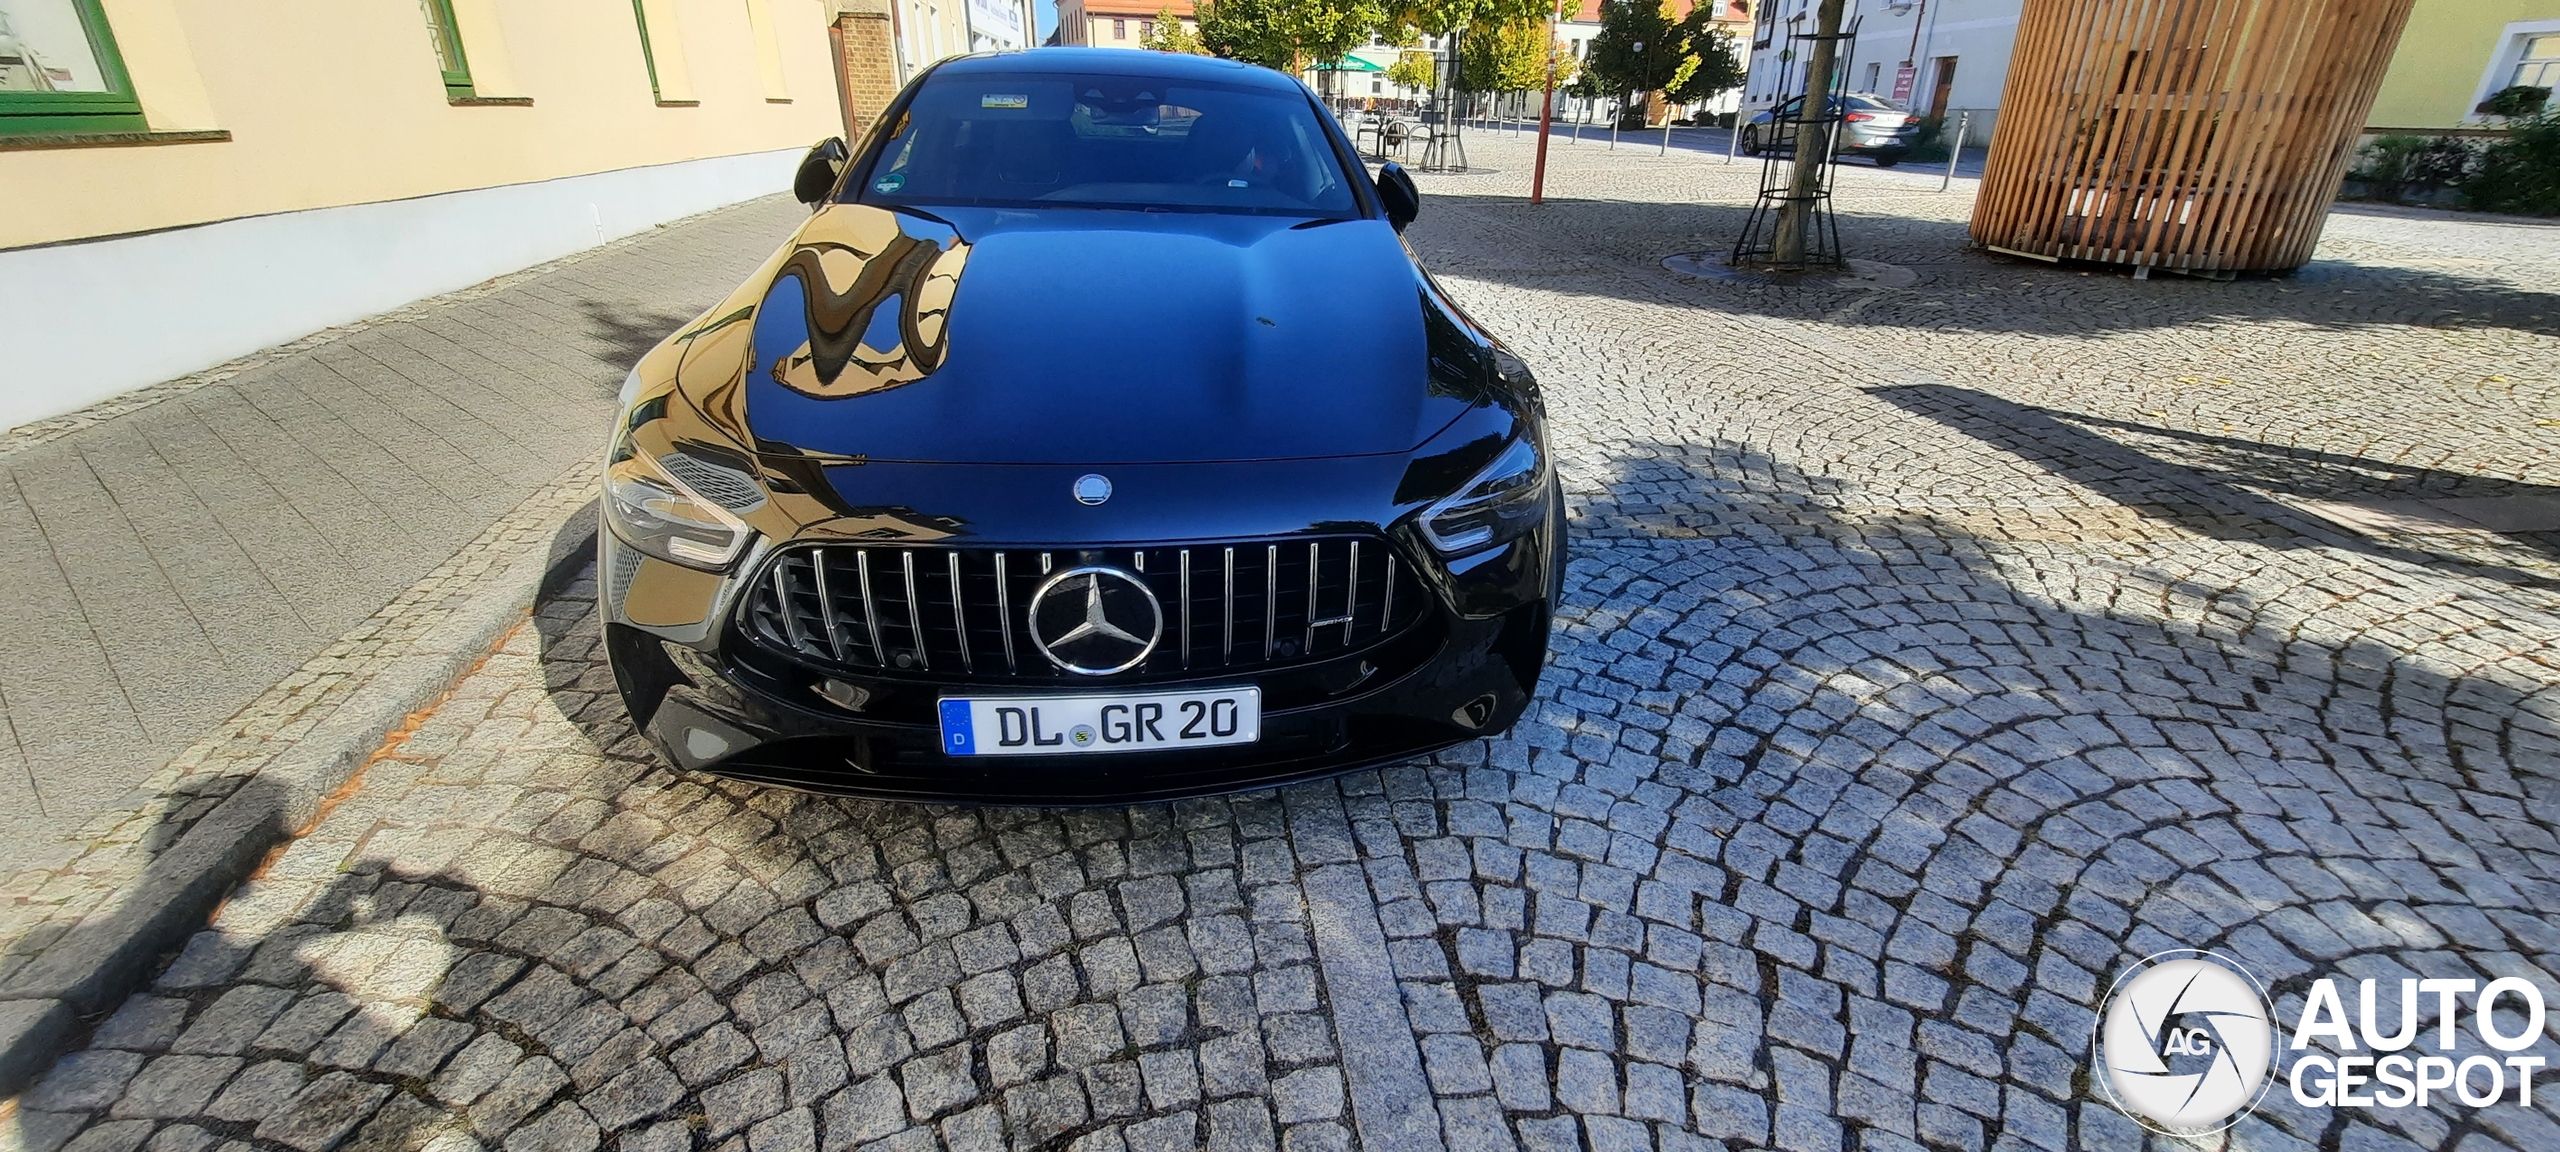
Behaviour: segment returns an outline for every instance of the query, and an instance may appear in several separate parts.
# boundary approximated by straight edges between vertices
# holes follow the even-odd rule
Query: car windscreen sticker
[[[878,178],[874,184],[875,191],[882,193],[893,193],[902,189],[906,176],[902,173],[891,173]]]
[[[988,109],[1024,109],[1028,107],[1029,97],[1025,94],[984,94],[981,98],[981,107]]]

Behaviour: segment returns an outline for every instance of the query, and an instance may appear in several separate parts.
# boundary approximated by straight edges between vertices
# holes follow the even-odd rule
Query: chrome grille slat
[[[974,671],[968,640],[967,627],[964,605],[966,597],[963,591],[962,576],[959,551],[947,552],[949,582],[951,591],[953,622],[964,671]]]
[[[901,551],[905,590],[907,619],[911,641],[911,650],[920,668],[930,670],[930,661],[927,653],[922,615],[922,602],[917,593],[913,551]]]
[[[1008,673],[1017,672],[1012,625],[1012,614],[1009,602],[1009,580],[1006,563],[1006,553],[999,551],[994,556],[995,574],[997,593],[997,606]]]
[[[1273,657],[1278,611],[1279,546],[1274,544],[1266,547],[1265,573],[1266,579],[1266,591],[1263,620],[1264,624],[1263,658],[1266,662]]]
[[[868,548],[857,552],[859,582],[864,615],[875,663],[885,668],[887,664],[886,655],[880,639],[879,616],[873,593]]]
[[[824,549],[812,549],[810,553],[814,585],[820,608],[822,624],[826,633],[831,655],[840,661],[844,659],[843,646],[826,575],[826,555]],[[775,571],[778,577],[783,568],[777,564]]]
[[[1384,540],[1332,536],[1156,548],[1109,547],[1042,550],[832,541],[779,548],[742,601],[735,618],[760,646],[816,666],[942,681],[966,675],[1065,684],[1104,684],[1111,680],[1067,674],[1036,654],[1017,651],[1016,631],[1031,624],[1022,593],[1071,566],[1102,563],[1129,572],[1149,586],[1163,607],[1163,637],[1144,663],[1120,676],[1127,680],[1163,679],[1221,667],[1247,673],[1330,659],[1375,645],[1413,625],[1429,602],[1413,571],[1388,551],[1384,566],[1370,560]],[[991,655],[986,670],[975,667],[980,649]],[[1037,557],[1036,574],[1013,571]],[[1195,572],[1195,560],[1213,564],[1214,572]]]
[[[796,646],[806,642],[805,630],[799,622],[787,589],[785,564],[777,564],[773,571],[778,603],[786,633]]]

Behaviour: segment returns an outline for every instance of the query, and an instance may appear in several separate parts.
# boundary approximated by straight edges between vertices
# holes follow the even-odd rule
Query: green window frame
[[[438,61],[442,81],[449,99],[469,99],[476,95],[473,86],[458,24],[449,0],[420,0],[423,15],[430,31],[431,43]]]
[[[147,132],[142,110],[98,0],[66,0],[79,18],[106,90],[99,92],[48,92],[0,91],[0,134],[83,134]]]
[[[666,96],[661,85],[651,31],[643,0],[631,0],[645,65],[654,102],[661,106],[688,107],[699,105],[697,99],[671,99]]]
[[[632,0],[632,4],[645,66],[651,87],[653,99],[663,103],[664,98],[660,87],[648,21],[642,0]]]

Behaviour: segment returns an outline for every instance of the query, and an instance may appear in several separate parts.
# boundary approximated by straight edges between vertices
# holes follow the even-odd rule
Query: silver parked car
[[[1840,155],[1867,156],[1879,167],[1892,167],[1900,161],[1913,145],[1921,127],[1921,118],[1888,98],[1870,93],[1849,93],[1832,97],[1834,114],[1842,116],[1844,131],[1837,150]],[[1778,142],[1781,133],[1772,120],[1794,117],[1804,98],[1800,96],[1750,117],[1741,128],[1740,149],[1755,156]]]

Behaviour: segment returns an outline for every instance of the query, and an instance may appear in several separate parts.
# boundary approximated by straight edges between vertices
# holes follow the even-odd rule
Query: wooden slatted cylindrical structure
[[[2219,273],[2292,269],[2309,259],[2413,0],[2026,0],[1993,145],[1970,227],[1975,242],[2012,254]]]

